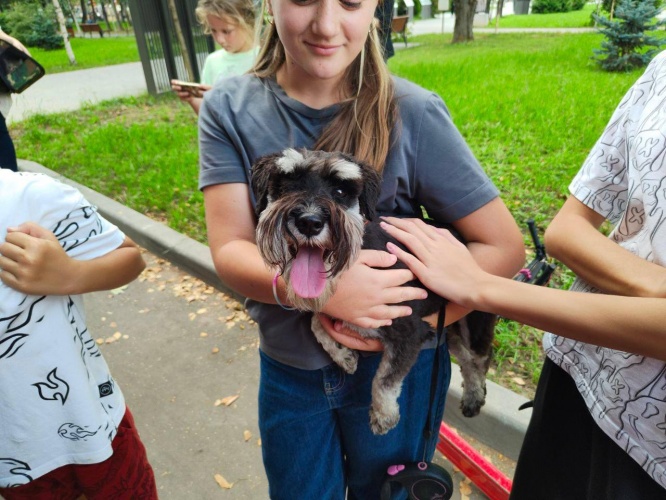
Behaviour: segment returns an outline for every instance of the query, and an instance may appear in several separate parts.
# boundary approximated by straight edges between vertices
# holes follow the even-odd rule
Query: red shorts
[[[111,457],[101,463],[84,465],[72,464],[58,468],[24,485],[11,488],[0,488],[0,495],[6,500],[73,500],[83,495],[88,499],[110,500],[115,499],[119,500],[140,499],[152,500],[158,498],[153,471],[147,459],[146,449],[139,438],[131,412],[127,409],[112,443],[113,453]]]

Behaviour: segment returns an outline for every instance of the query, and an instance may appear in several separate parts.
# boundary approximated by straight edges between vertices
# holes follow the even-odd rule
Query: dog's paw
[[[358,361],[358,353],[357,351],[346,348],[343,347],[335,352],[335,353],[332,357],[335,363],[339,365],[346,373],[350,374],[354,374],[357,369]]]
[[[395,427],[398,423],[400,419],[400,415],[398,411],[394,412],[395,413],[376,410],[373,406],[370,410],[370,424],[372,432],[376,435],[383,435]]]
[[[481,408],[485,403],[485,390],[484,393],[474,392],[463,392],[463,398],[462,396],[460,407],[464,416],[467,417],[473,417],[479,414]]]

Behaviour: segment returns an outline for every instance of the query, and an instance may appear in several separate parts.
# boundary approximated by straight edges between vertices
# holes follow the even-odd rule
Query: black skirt
[[[551,360],[546,359],[535,396],[533,412],[521,450],[514,478],[510,500],[655,500],[666,499],[666,490],[656,482],[619,446],[600,429],[590,414],[583,399],[571,377]]]

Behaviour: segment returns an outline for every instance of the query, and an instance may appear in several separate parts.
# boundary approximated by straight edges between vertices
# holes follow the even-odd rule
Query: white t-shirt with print
[[[614,227],[609,237],[623,248],[644,259],[662,266],[666,265],[666,52],[662,52],[651,63],[644,74],[630,89],[614,113],[604,132],[569,187],[572,195],[611,222]],[[584,343],[547,333],[544,340],[546,355],[572,376],[590,411],[600,428],[646,470],[654,480],[666,488],[666,365],[663,361]],[[597,289],[579,279],[571,286],[573,291],[599,293]]]
[[[20,293],[0,283],[0,487],[9,487],[27,483],[63,465],[99,463],[112,455],[111,441],[125,412],[125,401],[93,337],[86,327],[82,296],[33,296]],[[54,232],[63,247],[71,257],[82,260],[92,259],[106,254],[121,245],[125,236],[119,229],[102,218],[77,190],[43,174],[21,173],[0,169],[0,242],[4,242],[7,229],[27,221],[33,221]]]

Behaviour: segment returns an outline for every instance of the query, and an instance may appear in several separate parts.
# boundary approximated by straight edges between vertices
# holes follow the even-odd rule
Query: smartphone
[[[187,82],[179,80],[172,80],[172,83],[180,86],[182,90],[187,92],[191,94],[192,96],[197,97],[202,97],[204,90],[201,84],[192,82]]]

